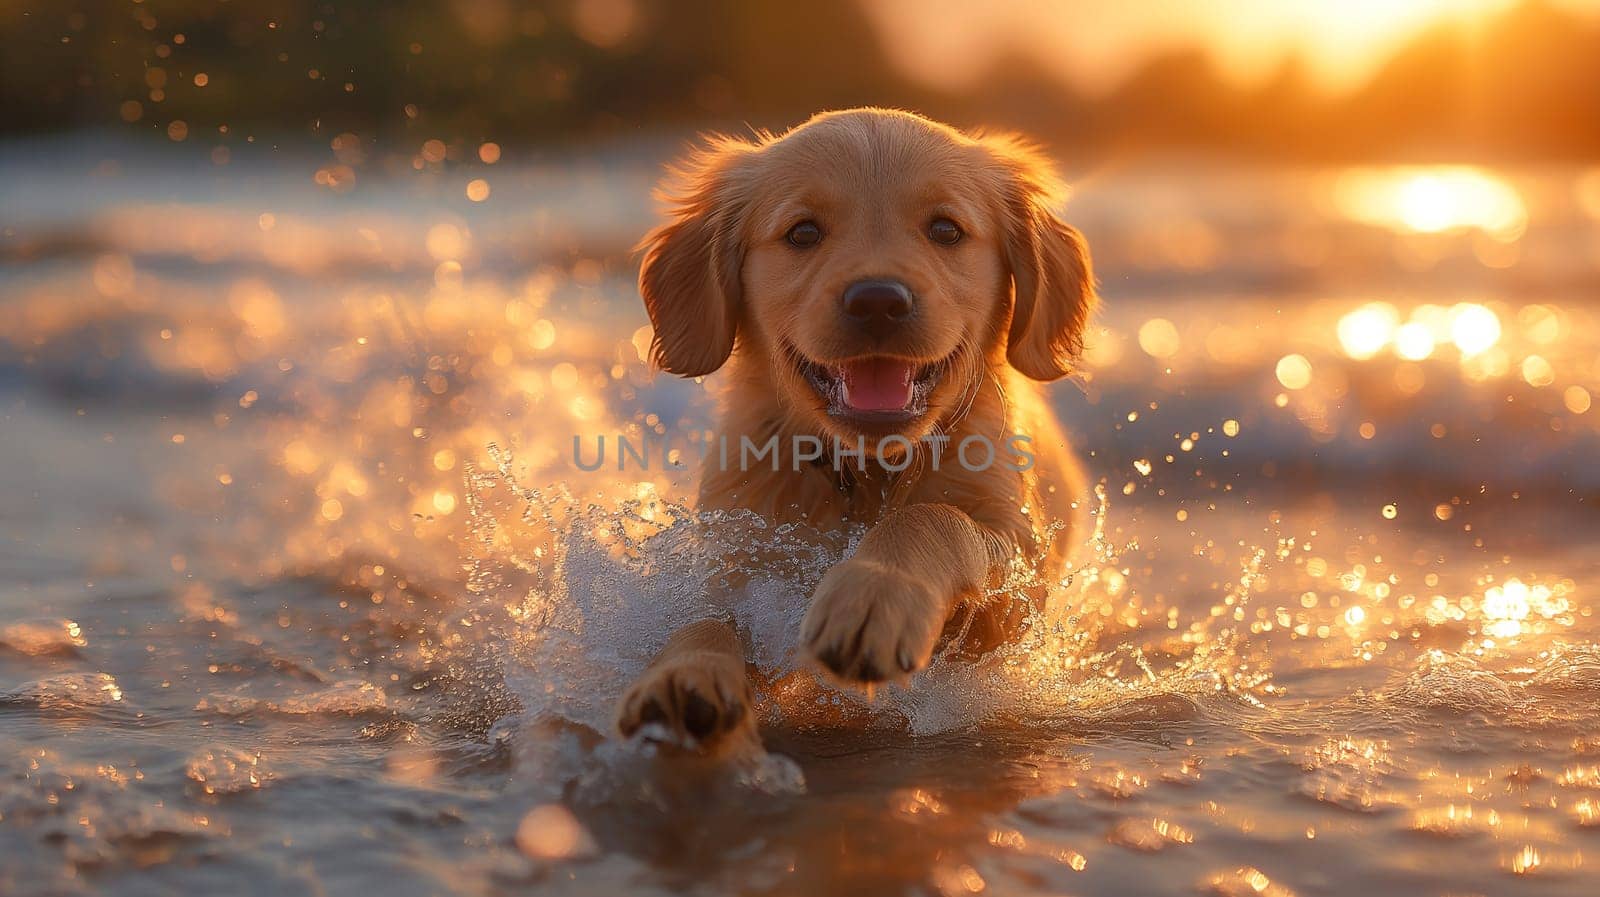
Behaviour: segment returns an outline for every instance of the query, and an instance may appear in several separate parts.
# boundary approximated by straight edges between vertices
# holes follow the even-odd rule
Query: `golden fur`
[[[731,440],[808,435],[852,445],[865,436],[869,463],[706,468],[699,493],[703,509],[748,508],[773,521],[797,520],[828,531],[850,520],[871,525],[855,554],[829,571],[815,591],[801,631],[803,651],[835,678],[852,684],[904,679],[928,663],[941,635],[955,618],[979,647],[1011,635],[1020,616],[1011,603],[983,598],[1019,555],[1056,573],[1065,562],[1068,533],[1058,533],[1040,558],[1041,530],[1052,521],[1070,521],[1083,492],[1076,462],[1035,384],[1068,374],[1095,299],[1086,243],[1051,210],[1058,188],[1044,157],[1015,137],[967,134],[906,112],[860,109],[822,114],[780,136],[715,139],[688,158],[669,180],[670,220],[647,237],[639,287],[655,330],[654,361],[667,372],[696,377],[727,368],[720,432]],[[755,734],[742,649],[734,629],[710,620],[678,632],[619,703],[618,726],[625,735],[653,722],[708,750]],[[844,363],[861,356],[890,356],[939,371],[918,417],[884,426],[830,413],[828,401],[802,373],[804,364]],[[891,333],[867,334],[840,320],[841,293],[862,278],[894,278],[915,293],[916,314]],[[976,434],[1003,448],[1010,434],[1026,434],[1035,464],[1023,472],[998,464],[978,473],[952,461],[961,438]],[[873,458],[877,438],[891,432],[917,442],[938,433],[950,437],[945,462],[935,470],[924,444],[895,458]],[[788,238],[797,222],[816,222],[821,242],[799,250]],[[929,238],[935,218],[959,225],[960,239],[951,246]]]

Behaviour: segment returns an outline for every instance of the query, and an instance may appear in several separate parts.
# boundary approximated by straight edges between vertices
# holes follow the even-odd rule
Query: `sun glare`
[[[1337,325],[1337,336],[1346,354],[1351,358],[1360,360],[1373,357],[1389,343],[1399,323],[1399,313],[1392,304],[1372,301],[1343,316]]]
[[[1449,324],[1451,339],[1464,355],[1474,355],[1487,350],[1500,340],[1502,330],[1498,317],[1490,308],[1475,304],[1463,304],[1453,316]]]
[[[1404,322],[1398,309],[1388,302],[1368,302],[1343,315],[1337,324],[1336,333],[1341,347],[1347,357],[1357,360],[1370,360],[1386,348],[1391,348],[1396,356],[1407,361],[1420,361],[1431,357],[1442,344],[1453,344],[1463,358],[1471,358],[1487,351],[1498,343],[1502,335],[1502,327],[1498,315],[1491,309],[1478,303],[1459,303],[1453,306],[1423,305],[1412,310]]]
[[[1461,166],[1421,168],[1353,169],[1342,174],[1334,185],[1333,198],[1336,208],[1350,219],[1403,232],[1430,234],[1475,228],[1502,242],[1512,242],[1523,236],[1528,219],[1526,206],[1517,191],[1504,181],[1478,169]]]
[[[1356,88],[1396,49],[1430,26],[1446,22],[1472,27],[1514,6],[1517,0],[1275,0],[1217,0],[1183,5],[1152,0],[1098,5],[1091,16],[1074,6],[1043,0],[998,4],[974,4],[956,0],[881,0],[862,7],[877,26],[890,58],[908,75],[933,86],[957,90],[972,85],[1010,55],[1018,54],[1094,94],[1112,89],[1153,54],[1183,46],[1202,44],[1223,74],[1238,84],[1258,83],[1272,75],[1290,53],[1300,58],[1315,85],[1337,92]],[[1581,9],[1582,0],[1562,0],[1562,4]]]

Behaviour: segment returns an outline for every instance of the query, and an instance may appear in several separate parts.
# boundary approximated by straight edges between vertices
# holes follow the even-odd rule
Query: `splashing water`
[[[497,467],[469,473],[475,540],[485,551],[473,562],[472,590],[490,598],[485,619],[505,610],[496,651],[506,657],[506,678],[526,709],[608,732],[617,689],[595,690],[594,683],[627,683],[639,674],[673,631],[697,620],[730,616],[747,639],[749,655],[765,682],[769,721],[798,725],[843,715],[924,734],[946,733],[1008,716],[1036,724],[1063,717],[1082,722],[1140,712],[1141,701],[1164,706],[1217,698],[1259,706],[1254,692],[1270,686],[1270,674],[1240,671],[1230,646],[1238,634],[1212,617],[1191,627],[1182,649],[1165,652],[1157,668],[1138,646],[1107,635],[1137,628],[1141,620],[1125,601],[1128,583],[1116,565],[1120,549],[1106,540],[1107,490],[1099,485],[1087,560],[1051,586],[1046,606],[1032,611],[1027,636],[974,662],[938,655],[912,686],[886,685],[869,694],[827,687],[797,658],[800,623],[812,592],[826,571],[849,554],[866,530],[826,535],[797,524],[774,524],[750,512],[700,512],[650,491],[609,505],[580,501],[565,490],[541,490],[520,486],[510,455],[496,451]],[[1243,609],[1269,552],[1254,548],[1227,594],[1229,604]],[[500,537],[506,517],[555,536],[530,552],[522,540]],[[1019,567],[995,595],[1039,583],[1036,571]],[[728,598],[715,603],[706,596],[708,582],[741,583]]]

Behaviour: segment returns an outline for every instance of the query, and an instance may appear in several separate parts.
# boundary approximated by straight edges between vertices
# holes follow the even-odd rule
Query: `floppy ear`
[[[1048,206],[1059,190],[1047,162],[1036,150],[1012,138],[990,139],[984,141],[1005,172],[1005,254],[1013,285],[1013,304],[1006,355],[1011,366],[1034,380],[1051,381],[1067,375],[1083,348],[1083,334],[1096,299],[1088,245],[1080,233],[1060,220]]]
[[[724,365],[733,350],[740,312],[743,253],[739,226],[743,203],[734,176],[737,163],[755,149],[751,144],[732,139],[720,139],[692,154],[671,173],[658,194],[671,206],[671,220],[650,233],[639,246],[645,251],[638,285],[654,329],[652,357],[657,366],[669,372],[689,377],[709,374]]]

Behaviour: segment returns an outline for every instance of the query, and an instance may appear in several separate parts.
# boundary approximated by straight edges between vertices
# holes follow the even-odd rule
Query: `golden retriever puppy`
[[[751,509],[773,522],[796,521],[827,531],[854,522],[870,526],[853,555],[828,571],[811,597],[799,642],[810,659],[843,683],[905,680],[929,662],[943,634],[979,651],[1015,634],[1034,595],[1002,589],[1016,563],[1034,565],[1048,582],[1064,568],[1068,533],[1043,538],[1046,526],[1070,520],[1083,490],[1078,467],[1033,381],[1051,381],[1068,374],[1096,297],[1085,240],[1055,215],[1056,183],[1043,157],[1016,138],[967,134],[907,112],[868,108],[821,114],[780,136],[717,138],[685,160],[664,193],[675,203],[671,219],[647,237],[639,287],[654,328],[653,361],[669,372],[692,378],[729,368],[719,430],[727,449],[707,455],[698,498],[703,509]],[[728,622],[706,621],[679,630],[619,702],[617,724],[624,736],[652,723],[705,752],[756,733],[740,635]],[[776,457],[750,456],[745,444],[765,446],[775,436]]]

